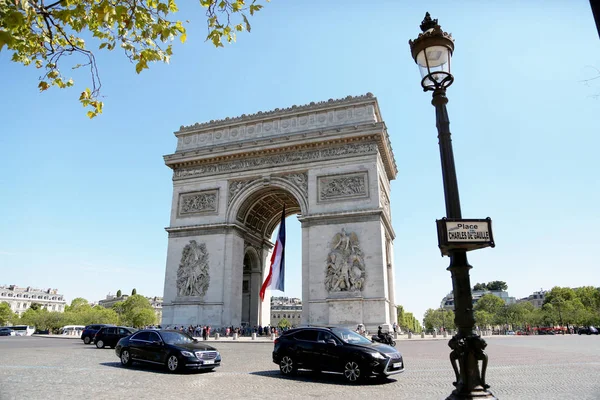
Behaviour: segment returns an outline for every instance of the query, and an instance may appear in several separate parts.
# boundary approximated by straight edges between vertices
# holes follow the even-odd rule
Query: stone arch
[[[252,232],[263,238],[269,239],[273,231],[280,221],[280,212],[284,203],[286,207],[286,217],[294,214],[306,215],[308,208],[308,200],[306,194],[297,186],[282,177],[273,177],[267,180],[257,179],[246,186],[235,195],[228,208],[227,221],[231,224],[239,224],[251,229]]]
[[[162,325],[208,324],[216,327],[239,326],[242,316],[244,273],[258,274],[261,279],[252,279],[249,290],[260,290],[271,244],[271,236],[280,221],[282,207],[286,207],[286,216],[297,215],[301,224],[302,324],[353,326],[363,322],[369,330],[390,323],[395,317],[393,278],[391,259],[391,241],[394,237],[389,206],[389,181],[395,179],[397,170],[385,124],[382,119],[377,100],[370,94],[362,96],[320,102],[183,127],[176,132],[177,146],[175,153],[164,156],[165,164],[173,170],[173,191],[166,270]],[[185,247],[191,240],[205,245],[210,255],[210,286],[205,296],[180,296],[177,291],[177,274]],[[250,319],[264,325],[270,323],[270,302],[255,301],[249,306],[257,313]],[[356,273],[351,277],[348,261],[352,255],[365,258],[359,286]],[[340,250],[335,244],[343,232],[348,232],[353,245]],[[355,283],[342,286],[327,286],[328,281],[354,277]],[[331,252],[341,255],[333,260]],[[245,272],[243,264],[250,265]]]

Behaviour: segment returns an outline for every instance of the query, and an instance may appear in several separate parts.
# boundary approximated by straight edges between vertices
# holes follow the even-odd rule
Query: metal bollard
[[[412,332],[408,332],[408,339],[411,339],[412,337]]]
[[[220,336],[220,334],[219,333],[215,333],[215,340],[219,340]]]
[[[396,332],[395,331],[393,336],[395,340],[396,339],[398,338],[398,333]]]
[[[238,333],[234,333],[233,336],[233,340],[237,340],[238,338]]]
[[[256,338],[256,333],[253,332],[252,335],[252,340],[255,340]]]
[[[421,332],[421,338],[425,338],[425,333],[423,332]]]
[[[271,333],[271,340],[275,340],[275,333]]]
[[[435,330],[433,332],[433,338],[436,338],[437,336],[437,334]]]
[[[444,331],[443,336],[445,338],[447,338],[447,333],[448,332]]]

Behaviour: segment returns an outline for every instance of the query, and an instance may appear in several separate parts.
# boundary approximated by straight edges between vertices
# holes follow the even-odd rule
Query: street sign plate
[[[495,247],[492,233],[491,220],[489,217],[485,219],[449,219],[445,218],[436,221],[438,232],[438,240],[440,249],[443,255],[450,255],[453,250],[463,250],[468,251],[488,247]]]

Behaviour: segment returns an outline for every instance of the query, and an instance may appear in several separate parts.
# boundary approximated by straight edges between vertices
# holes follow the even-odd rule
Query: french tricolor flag
[[[285,204],[284,206],[281,217],[281,221],[277,238],[271,259],[271,263],[269,273],[260,290],[260,295],[261,303],[264,299],[265,291],[268,288],[284,291],[284,284],[285,238]]]

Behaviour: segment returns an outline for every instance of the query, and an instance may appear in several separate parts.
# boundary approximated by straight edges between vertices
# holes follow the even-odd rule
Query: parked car
[[[329,328],[307,327],[293,329],[285,332],[274,343],[274,349],[272,354],[273,362],[279,365],[280,370],[283,375],[291,375],[296,373],[298,369],[304,369],[342,373],[347,381],[355,382],[373,375],[384,377],[404,372],[405,367],[402,355],[393,347],[379,343],[375,343],[351,330],[344,328]]]
[[[120,358],[122,366],[129,366],[134,362],[140,362],[165,365],[170,372],[175,372],[183,369],[210,370],[220,366],[221,356],[217,349],[193,338],[186,333],[172,330],[147,330],[139,331],[127,337],[120,339],[115,348],[115,353]]]
[[[94,336],[93,341],[97,348],[101,349],[107,346],[114,348],[120,339],[130,335],[137,331],[137,329],[129,327],[117,326],[106,326],[99,329]]]
[[[0,336],[16,336],[16,334],[11,328],[7,327],[3,327],[1,328],[0,329]]]
[[[82,339],[85,344],[89,344],[92,343],[94,336],[102,327],[109,326],[113,326],[115,325],[103,324],[93,324],[91,325],[87,325],[82,332],[81,337],[81,341]]]
[[[598,329],[593,326],[589,326],[587,327],[583,327],[578,330],[578,333],[579,335],[583,334],[590,335],[595,334],[593,335],[598,335],[599,333]]]

